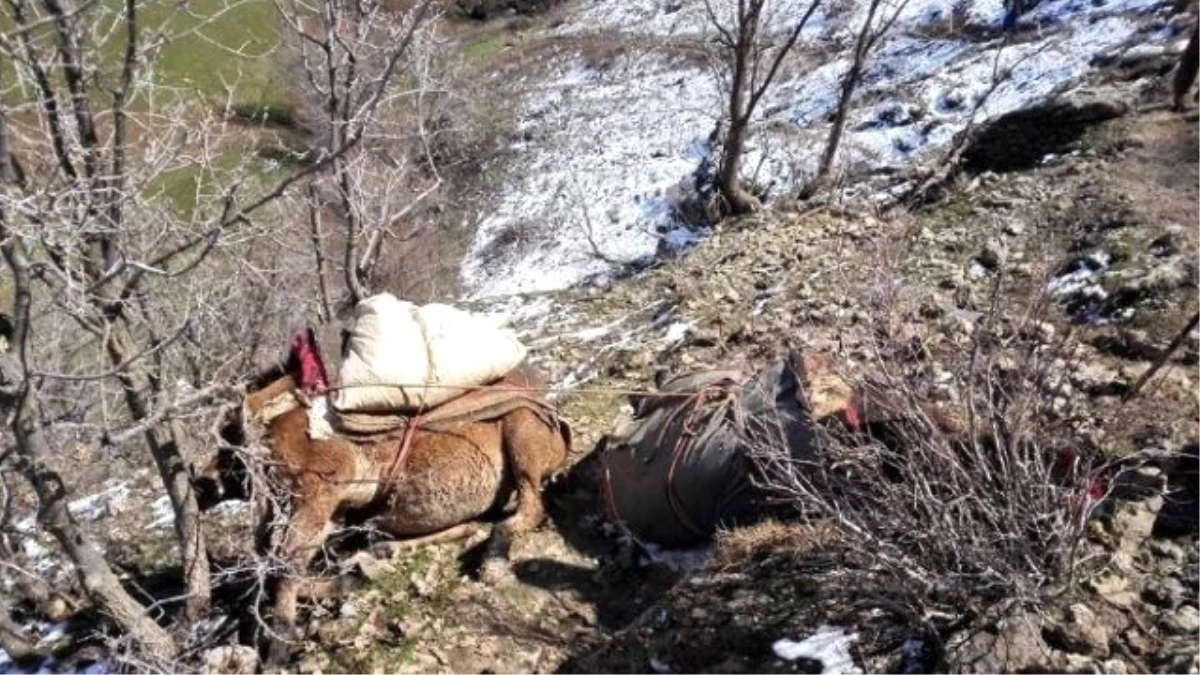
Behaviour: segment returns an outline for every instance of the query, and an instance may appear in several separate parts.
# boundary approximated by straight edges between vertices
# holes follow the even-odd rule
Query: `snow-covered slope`
[[[566,288],[615,265],[654,257],[660,246],[686,242],[675,206],[693,187],[695,171],[713,154],[709,139],[721,111],[721,86],[713,70],[670,53],[665,39],[661,50],[631,50],[596,70],[581,53],[513,89],[520,93],[522,142],[514,146],[507,182],[478,228],[475,242],[462,268],[467,294],[476,298]],[[1008,43],[998,29],[1004,11],[1001,0],[966,3],[956,11],[954,0],[908,0],[894,28],[877,47],[858,90],[837,160],[837,170],[855,177],[884,169],[903,169],[936,157],[973,116],[976,122],[1028,106],[1081,80],[1095,56],[1128,47],[1148,24],[1146,17],[1163,6],[1162,0],[1045,0],[1021,19],[1021,37]],[[866,0],[838,2],[836,14],[818,13],[806,31],[805,63],[794,63],[763,100],[755,138],[749,144],[743,171],[772,198],[793,192],[815,169]],[[547,36],[605,35],[615,41],[631,35],[703,40],[707,30],[703,0],[581,0]],[[934,37],[952,14],[972,27],[973,37]],[[768,25],[783,30],[802,8],[797,5],[773,14]],[[1002,82],[979,106],[998,72]]]

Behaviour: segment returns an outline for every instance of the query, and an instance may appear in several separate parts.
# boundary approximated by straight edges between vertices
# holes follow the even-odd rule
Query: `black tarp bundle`
[[[754,484],[749,450],[754,447],[786,445],[793,457],[812,457],[818,439],[803,390],[802,362],[795,356],[778,360],[750,379],[730,370],[680,376],[661,385],[659,394],[633,400],[635,418],[607,439],[603,452],[604,493],[610,516],[638,541],[670,547],[690,546],[709,540],[718,528],[754,523],[765,515],[766,497]]]

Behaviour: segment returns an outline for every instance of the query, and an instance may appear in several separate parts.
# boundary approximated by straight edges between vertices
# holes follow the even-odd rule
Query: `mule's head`
[[[221,502],[231,500],[246,500],[250,498],[250,476],[248,466],[239,452],[232,446],[223,445],[202,467],[195,471],[192,480],[197,499],[198,506],[201,511],[207,511]]]
[[[281,363],[274,364],[251,378],[247,385],[242,405],[229,410],[221,421],[219,431],[220,443],[218,451],[202,466],[194,471],[193,483],[201,511],[227,500],[244,500],[250,498],[250,476],[245,453],[251,433],[261,433],[267,430],[272,419],[297,407],[296,391],[310,396],[324,393],[327,388],[327,375],[312,328],[308,328],[293,336],[287,359]]]

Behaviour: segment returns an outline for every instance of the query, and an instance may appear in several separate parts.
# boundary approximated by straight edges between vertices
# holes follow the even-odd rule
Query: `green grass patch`
[[[507,39],[506,33],[500,29],[481,33],[466,40],[459,47],[462,58],[473,64],[483,64],[488,62],[498,54],[506,47]]]
[[[278,9],[272,0],[242,0],[226,11],[224,0],[189,0],[187,13],[176,11],[174,3],[156,2],[148,12],[147,25],[165,25],[172,34],[179,36],[165,45],[158,60],[159,78],[164,84],[189,89],[207,97],[224,97],[228,87],[234,87],[233,102],[243,104],[257,104],[265,110],[276,111],[291,108],[290,97],[284,84],[287,80],[276,66],[281,62]]]
[[[281,67],[280,16],[272,0],[197,0],[180,3],[173,0],[139,0],[136,8],[142,46],[161,33],[165,38],[152,63],[141,66],[153,68],[155,83],[208,102],[224,101],[231,89],[233,103],[259,107],[275,115],[294,108]],[[120,75],[127,43],[124,30],[84,31],[85,36],[99,35],[100,44],[84,41],[83,49],[92,56],[89,65],[96,70],[100,86],[94,89],[98,92],[115,83]],[[123,19],[122,0],[101,0],[79,15],[77,20],[84,26],[119,26]],[[33,32],[40,52],[49,54],[54,46],[51,26],[37,16],[30,19],[40,25]],[[9,32],[16,26],[10,9],[0,10],[0,31]],[[7,62],[0,67],[5,83],[13,83],[13,64]],[[28,87],[16,96],[32,99],[34,92]]]
[[[215,207],[220,203],[219,196],[224,188],[240,177],[245,180],[248,188],[264,187],[274,180],[281,179],[292,167],[288,164],[238,150],[230,150],[221,154],[208,166],[197,164],[185,165],[160,174],[148,185],[146,194],[149,199],[164,200],[169,204],[183,217],[191,217],[200,203]]]

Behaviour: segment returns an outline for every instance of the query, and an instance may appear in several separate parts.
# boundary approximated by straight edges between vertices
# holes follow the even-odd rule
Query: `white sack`
[[[348,346],[339,371],[339,388],[332,401],[338,410],[374,412],[428,408],[465,393],[462,388],[489,383],[506,375],[524,360],[527,351],[511,330],[497,327],[493,319],[469,313],[446,305],[432,304],[419,307],[385,293],[366,298],[357,306]]]

